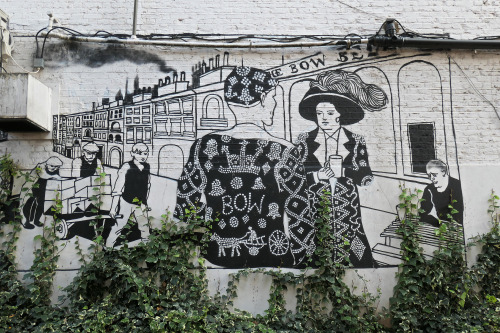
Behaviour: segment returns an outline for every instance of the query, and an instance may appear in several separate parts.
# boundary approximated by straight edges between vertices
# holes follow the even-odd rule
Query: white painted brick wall
[[[162,1],[139,0],[138,34],[163,33],[277,34],[344,35],[351,33],[366,35],[374,34],[387,17],[396,18],[407,28],[420,33],[449,33],[453,38],[471,39],[476,37],[499,34],[500,1],[477,1],[325,1],[306,2],[297,0],[263,1]],[[425,60],[447,69],[449,55],[452,59],[451,72],[454,127],[466,209],[466,239],[488,229],[486,210],[489,192],[492,188],[500,193],[500,93],[500,51],[437,51]],[[86,58],[79,58],[58,40],[50,39],[46,44],[56,51],[59,44],[64,56],[56,60],[46,59],[46,68],[34,76],[53,89],[55,101],[53,114],[68,114],[90,110],[92,103],[108,96],[112,101],[118,89],[124,90],[127,77],[131,91],[135,75],[139,75],[141,86],[151,86],[167,74],[160,72],[157,65],[152,63],[138,64],[128,61],[112,63],[92,68],[83,64]],[[48,10],[67,27],[86,33],[93,33],[99,30],[130,34],[132,29],[133,0],[127,7],[120,1],[103,1],[3,0],[0,8],[10,15],[10,26],[16,37],[13,56],[25,68],[31,69],[35,50],[34,33],[48,24]],[[0,153],[10,153],[24,168],[29,169],[53,155],[51,134],[13,133],[8,142],[0,143]],[[268,68],[281,65],[282,56],[288,62],[322,51],[330,58],[336,58],[336,52],[328,48],[306,48],[279,50],[231,50],[230,65],[244,63],[255,67]],[[187,78],[191,79],[191,65],[221,53],[225,50],[131,46],[132,49],[157,55],[178,71],[185,71]],[[396,269],[361,270],[368,279],[368,290],[376,292],[377,287],[382,287],[383,293],[380,306],[387,306]],[[378,200],[397,201],[398,189],[387,192],[381,187]],[[357,133],[369,133],[374,131],[371,123],[356,124]],[[389,77],[396,78],[399,65],[385,66],[384,70]],[[369,152],[373,155],[392,144],[379,141]],[[262,302],[257,300],[248,307],[252,312],[262,312]],[[20,71],[11,61],[4,66],[10,73]],[[431,103],[421,96],[422,110],[428,110]],[[225,280],[224,272],[216,272],[213,281]],[[58,284],[62,285],[71,276],[58,275]],[[32,251],[29,244],[20,250],[25,256]],[[391,80],[393,97],[397,96],[395,82]],[[416,53],[411,51],[399,51],[402,56]],[[72,259],[69,255],[63,261],[71,266]],[[378,227],[365,225],[365,229],[376,231]],[[419,83],[418,73],[414,73],[415,85]],[[98,50],[106,46],[91,44]],[[393,103],[397,114],[397,99]],[[414,111],[417,118],[420,111]]]
[[[149,0],[139,0],[138,33],[144,34],[155,33],[235,33],[239,34],[252,33],[293,34],[335,34],[344,35],[350,33],[373,34],[388,16],[399,20],[405,27],[421,33],[450,33],[453,38],[471,38],[482,35],[498,35],[498,19],[500,8],[498,1],[394,1],[334,1],[322,0],[306,3],[300,0],[260,1],[233,1],[227,0],[208,2],[190,0],[165,2]],[[90,33],[100,29],[118,33],[130,33],[132,24],[133,1],[128,1],[128,6],[122,1],[53,1],[49,0],[29,1],[4,0],[0,6],[11,18],[12,28],[17,32],[32,33],[47,25],[47,14],[48,10],[65,25],[80,31]]]

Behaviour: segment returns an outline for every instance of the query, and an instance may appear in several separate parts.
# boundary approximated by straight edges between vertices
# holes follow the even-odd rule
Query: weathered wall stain
[[[171,67],[157,54],[144,50],[117,45],[97,46],[90,46],[86,44],[78,43],[69,41],[58,44],[46,44],[44,52],[44,59],[52,66],[57,67],[69,64],[82,64],[91,68],[98,68],[107,64],[111,64],[123,61],[129,61],[137,65],[146,64],[157,64],[159,72],[166,73],[177,72]]]

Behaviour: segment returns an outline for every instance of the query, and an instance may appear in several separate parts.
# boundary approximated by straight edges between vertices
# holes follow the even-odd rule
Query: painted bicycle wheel
[[[269,245],[271,253],[277,256],[281,256],[287,253],[289,249],[289,240],[285,233],[284,232],[279,230],[275,230],[269,237]]]

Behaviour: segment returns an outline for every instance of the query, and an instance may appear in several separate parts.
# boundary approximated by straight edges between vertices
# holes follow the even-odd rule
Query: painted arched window
[[[201,127],[220,128],[224,128],[228,126],[228,121],[225,117],[224,110],[224,104],[222,98],[218,95],[209,95],[204,98],[202,109]]]
[[[448,159],[444,110],[442,79],[438,69],[432,64],[425,61],[417,60],[402,66],[398,74],[400,129],[402,144],[402,151],[403,169],[405,175],[427,178],[426,165],[429,160],[438,159],[448,164]],[[415,76],[418,72],[418,84],[415,84]]]
[[[183,170],[184,162],[184,154],[182,148],[176,145],[171,144],[167,144],[162,147],[159,151],[158,156],[158,175],[160,176],[167,177],[173,179],[178,179],[181,175]]]
[[[118,122],[113,122],[111,125],[111,130],[115,131],[119,131],[121,130],[120,123]]]

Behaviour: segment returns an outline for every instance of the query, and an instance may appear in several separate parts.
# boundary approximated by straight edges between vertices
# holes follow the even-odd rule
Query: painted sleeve
[[[76,177],[74,178],[80,177],[81,163],[81,159],[79,158],[77,158],[72,161],[71,177]]]
[[[453,186],[452,188],[451,199],[457,201],[453,203],[453,208],[459,212],[454,215],[454,219],[460,224],[463,224],[463,218],[464,204],[461,187],[461,182],[456,179],[449,178],[453,180]]]
[[[429,215],[434,207],[434,204],[432,196],[431,187],[432,185],[427,185],[423,192],[422,199],[420,206],[420,208],[423,212],[420,213],[420,220],[427,223],[432,225],[433,226],[438,227],[439,225],[439,221],[435,216]]]
[[[117,173],[117,177],[113,190],[113,196],[120,196],[123,192],[124,187],[125,183],[126,174],[129,168],[129,167],[128,163],[124,163],[120,168]]]
[[[207,177],[200,162],[202,139],[198,139],[191,147],[189,158],[178,181],[177,192],[177,201],[174,216],[181,219],[182,217],[186,215],[186,211],[195,208],[197,214],[204,216],[205,203],[201,202],[202,197],[207,183]]]
[[[281,161],[279,162],[275,171],[275,176],[279,183],[281,191],[284,191],[286,196],[285,205],[285,211],[289,220],[289,228],[291,252],[294,258],[294,264],[297,265],[303,261],[306,256],[311,256],[315,250],[314,241],[314,223],[311,217],[308,194],[307,195],[308,186],[307,182],[301,154],[296,147],[285,149]]]
[[[433,207],[432,196],[430,189],[430,186],[432,185],[429,185],[424,189],[421,201],[421,206],[420,208],[424,211],[420,214],[422,215],[426,215],[430,213]]]
[[[307,144],[307,133],[300,133],[297,139],[294,143],[300,155],[300,161],[305,168],[306,181],[309,186],[319,182],[318,173],[318,167],[309,165],[308,161],[309,155],[309,148]]]
[[[355,134],[353,134],[355,145],[353,151],[352,160],[348,161],[351,165],[351,167],[345,170],[345,176],[352,179],[355,184],[359,186],[366,186],[370,185],[373,181],[373,175],[369,163],[368,158],[368,154],[365,141],[363,137]]]
[[[97,161],[97,166],[96,175],[99,175],[100,173],[104,173],[105,171],[102,163],[98,158]]]
[[[35,168],[31,170],[29,175],[24,184],[22,185],[21,190],[20,196],[21,200],[21,208],[25,203],[32,195],[32,190],[34,185],[37,181],[39,177],[38,173],[39,173],[38,169],[42,169],[42,171],[44,167],[45,166],[40,163],[35,166]]]

